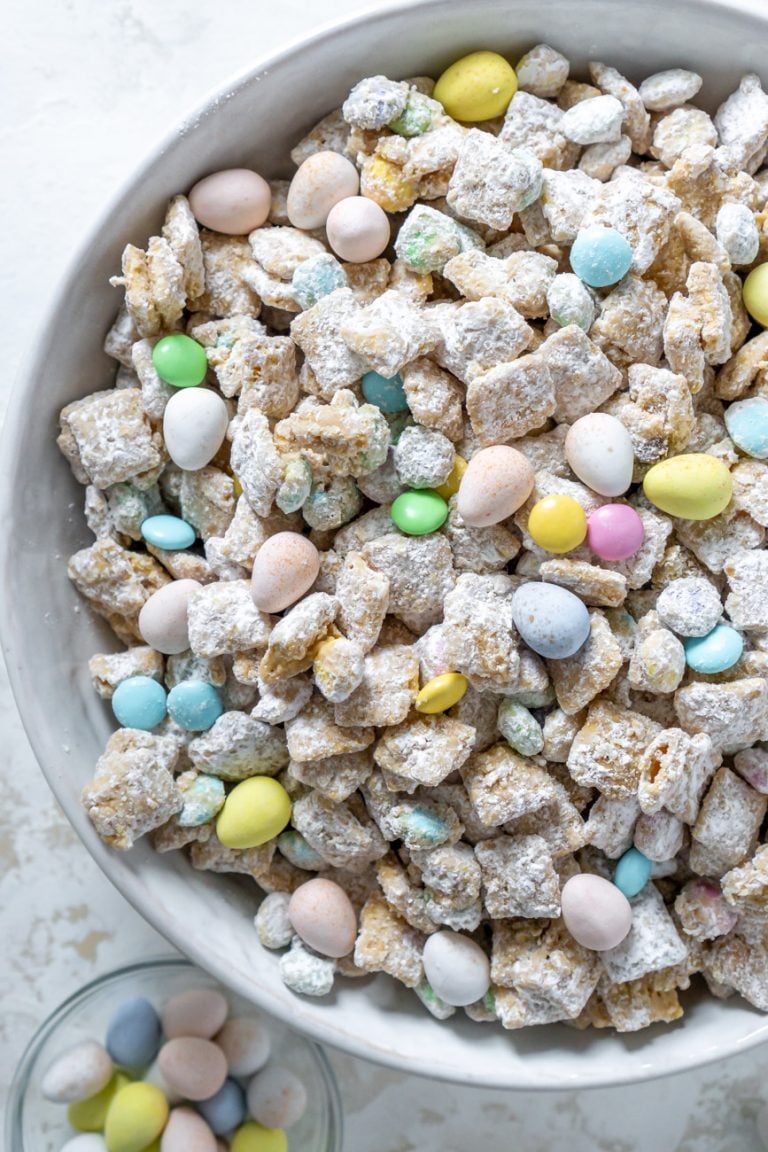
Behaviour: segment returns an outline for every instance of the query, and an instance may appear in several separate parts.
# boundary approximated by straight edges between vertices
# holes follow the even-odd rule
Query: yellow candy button
[[[269,1129],[254,1121],[248,1121],[237,1129],[230,1143],[230,1152],[287,1152],[288,1146],[286,1134],[282,1129]]]
[[[446,711],[461,700],[467,690],[468,682],[465,676],[456,672],[448,672],[435,677],[427,682],[418,694],[415,704],[416,711],[427,714],[434,714]]]
[[[216,831],[220,841],[226,848],[243,849],[256,847],[274,838],[287,826],[291,813],[291,801],[286,791],[276,779],[264,776],[255,776],[240,782],[228,795],[217,820]]]
[[[744,281],[743,290],[743,302],[748,313],[764,328],[768,328],[768,263],[763,263],[753,268]]]
[[[517,78],[514,70],[505,58],[492,51],[478,51],[461,58],[444,71],[435,85],[433,97],[442,104],[449,116],[460,121],[475,122],[494,118],[504,113],[517,90]]]
[[[530,512],[527,529],[534,542],[540,547],[555,554],[565,553],[577,547],[585,540],[587,531],[587,521],[585,511],[578,502],[571,497],[560,495],[551,495],[543,498],[536,503]]]
[[[86,1099],[69,1105],[67,1114],[70,1125],[78,1132],[100,1132],[104,1127],[109,1107],[116,1093],[130,1083],[130,1078],[125,1074],[118,1071],[101,1091]]]
[[[643,491],[649,501],[663,511],[677,518],[700,521],[710,519],[723,511],[730,501],[732,493],[732,478],[728,466],[718,458],[706,453],[691,453],[668,458],[653,466],[646,475],[643,484]]]
[[[130,1083],[116,1093],[107,1112],[104,1131],[104,1138],[108,1152],[144,1152],[161,1133],[168,1119],[169,1109],[165,1094],[157,1087],[148,1082]]]
[[[468,462],[462,457],[457,454],[454,460],[454,464],[451,472],[443,485],[434,489],[443,499],[447,501],[458,492],[462,478],[468,467]]]

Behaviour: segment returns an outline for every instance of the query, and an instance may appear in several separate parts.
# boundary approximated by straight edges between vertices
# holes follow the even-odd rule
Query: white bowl
[[[544,40],[565,51],[578,73],[589,59],[603,59],[637,79],[659,68],[683,65],[704,73],[703,102],[713,106],[748,72],[764,69],[768,14],[764,0],[488,0],[433,0],[385,9],[317,33],[266,61],[210,99],[166,140],[106,211],[70,272],[41,332],[31,362],[17,385],[4,436],[2,457],[4,645],[11,681],[31,744],[54,792],[86,846],[115,885],[159,931],[219,980],[316,1039],[399,1069],[480,1085],[530,1089],[596,1086],[641,1080],[702,1064],[768,1039],[768,1021],[743,1003],[694,997],[682,1022],[624,1038],[603,1031],[583,1034],[559,1025],[511,1033],[458,1018],[441,1025],[390,979],[341,982],[335,995],[317,1001],[295,997],[279,980],[276,956],[260,949],[252,923],[258,889],[241,880],[193,872],[181,854],[156,855],[146,843],[123,855],[103,846],[80,807],[79,794],[114,724],[109,711],[91,689],[86,662],[94,651],[118,647],[103,624],[91,616],[66,577],[65,557],[91,540],[82,515],[83,494],[54,444],[59,409],[76,397],[111,385],[115,367],[100,348],[121,299],[106,282],[118,269],[125,242],[141,243],[159,227],[167,199],[208,171],[244,163],[268,175],[288,174],[288,149],[318,117],[339,104],[355,80],[377,72],[395,77],[438,72],[465,51],[492,46],[516,61],[527,47]]]

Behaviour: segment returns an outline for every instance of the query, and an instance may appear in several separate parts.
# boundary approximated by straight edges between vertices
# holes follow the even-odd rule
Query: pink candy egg
[[[210,1040],[222,1027],[228,1015],[228,1005],[225,997],[216,989],[198,988],[176,995],[167,1002],[161,1014],[163,1032],[167,1039],[173,1039],[179,1037],[197,1037]]]
[[[281,611],[299,600],[310,588],[317,578],[320,562],[319,552],[313,543],[306,537],[298,533],[286,531],[277,533],[266,540],[256,555],[252,572],[251,592],[254,603],[261,611],[272,613]]]
[[[496,524],[509,517],[523,505],[530,495],[534,486],[534,471],[529,461],[521,452],[509,446],[497,445],[479,450],[471,459],[460,483],[457,502],[459,513],[467,526],[482,527]]]
[[[329,212],[326,223],[326,235],[333,251],[343,260],[355,263],[363,263],[377,258],[387,247],[390,237],[390,226],[388,218],[383,209],[372,200],[362,196],[349,196],[337,202]]]
[[[188,617],[188,605],[190,597],[201,588],[200,582],[190,579],[179,579],[165,585],[152,594],[145,602],[139,614],[138,623],[140,633],[145,642],[157,651],[167,655],[179,654],[189,648]]]
[[[180,1107],[171,1111],[167,1124],[163,1132],[160,1144],[160,1152],[217,1152],[217,1140],[210,1128],[200,1115],[189,1107]]]
[[[644,538],[644,529],[642,520],[636,511],[628,505],[614,504],[606,504],[592,512],[588,517],[587,534],[587,543],[591,550],[601,559],[607,561],[619,561],[633,556],[641,548]]]
[[[291,1070],[275,1065],[271,1065],[257,1074],[249,1083],[246,1096],[249,1114],[259,1123],[268,1128],[288,1128],[297,1123],[305,1111],[307,1103],[307,1090],[301,1081]]]
[[[288,908],[288,916],[295,930],[304,942],[323,955],[337,958],[348,954],[354,946],[357,927],[355,912],[349,898],[342,888],[332,881],[319,877],[308,881],[296,889],[291,898]]]
[[[321,151],[309,156],[300,166],[294,176],[288,189],[286,208],[290,224],[301,229],[315,229],[324,225],[333,206],[343,199],[356,196],[359,188],[359,178],[357,170],[350,160],[335,151]]]
[[[631,929],[633,916],[631,907],[626,897],[614,884],[594,874],[584,873],[570,878],[563,887],[561,895],[562,916],[565,926],[576,941],[584,947],[596,951],[604,951],[615,947],[623,941]]]
[[[227,1021],[216,1037],[216,1043],[223,1051],[227,1059],[230,1075],[237,1077],[252,1075],[266,1064],[271,1050],[271,1038],[268,1030],[261,1021],[253,1017],[234,1017]]]
[[[222,1088],[227,1075],[227,1061],[221,1049],[209,1040],[186,1036],[166,1041],[158,1054],[158,1067],[171,1089],[190,1101],[207,1100]]]
[[[269,185],[260,175],[248,169],[236,168],[217,172],[198,181],[191,190],[188,197],[191,210],[198,223],[209,229],[231,235],[244,235],[261,226],[268,219],[271,203],[271,190]]]

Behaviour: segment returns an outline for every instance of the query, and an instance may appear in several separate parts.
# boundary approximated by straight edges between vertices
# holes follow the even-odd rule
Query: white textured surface
[[[309,29],[325,14],[310,0],[226,0],[215,6],[200,0],[38,0],[15,9],[12,34],[3,38],[0,98],[6,113],[0,126],[0,147],[10,173],[0,189],[0,209],[5,226],[0,241],[0,310],[14,321],[0,382],[0,406],[65,262],[105,199],[172,123],[204,94],[250,63],[252,58]],[[557,1152],[566,1146],[570,1152],[751,1152],[759,1147],[753,1122],[768,1071],[768,1051],[763,1049],[692,1074],[641,1087],[532,1097],[457,1088],[401,1076],[343,1056],[333,1057],[347,1108],[347,1152],[458,1152],[473,1144],[491,1152]],[[6,1086],[21,1048],[44,1015],[79,985],[100,972],[167,948],[109,885],[61,818],[29,750],[3,675],[0,681],[0,720],[4,749],[0,781],[0,978],[0,1086]],[[330,14],[337,16],[376,4],[335,0]]]

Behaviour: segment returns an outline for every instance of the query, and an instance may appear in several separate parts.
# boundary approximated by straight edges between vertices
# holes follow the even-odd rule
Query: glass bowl
[[[76,1134],[67,1123],[67,1106],[47,1101],[40,1092],[41,1080],[50,1062],[64,1049],[89,1037],[103,1042],[109,1019],[120,1002],[128,997],[144,996],[158,1008],[172,996],[193,987],[218,988],[225,995],[234,1014],[255,1015],[254,1005],[226,989],[187,961],[175,957],[150,960],[114,971],[89,983],[60,1004],[35,1033],[21,1059],[11,1086],[6,1117],[6,1152],[56,1152]],[[272,1039],[272,1059],[295,1072],[307,1087],[308,1106],[300,1122],[288,1130],[288,1152],[342,1152],[342,1109],[335,1077],[327,1057],[318,1045],[291,1031],[285,1024],[270,1017],[266,1020]]]

